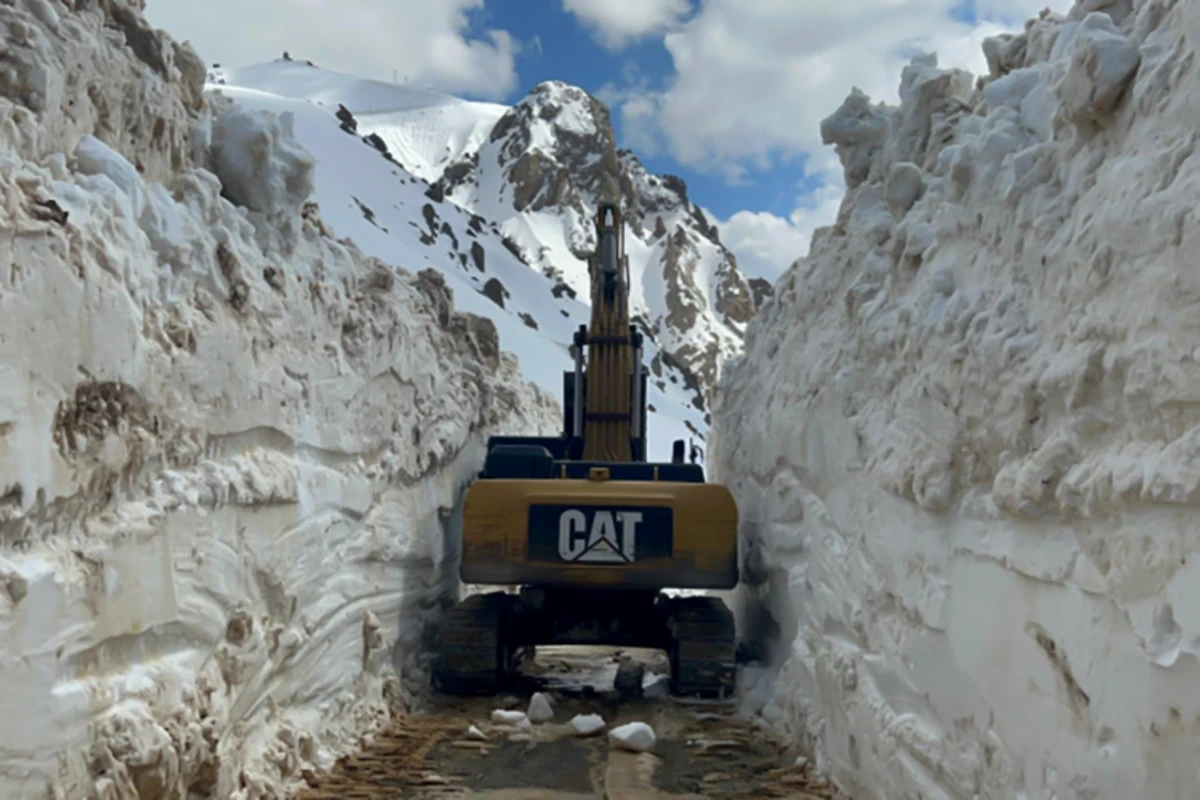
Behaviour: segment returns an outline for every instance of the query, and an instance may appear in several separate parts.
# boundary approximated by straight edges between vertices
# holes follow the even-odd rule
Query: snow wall
[[[454,584],[455,505],[490,433],[556,429],[557,406],[519,379],[514,359],[500,352],[491,321],[453,313],[451,295],[435,272],[413,275],[362,255],[351,242],[338,241],[305,201],[312,190],[313,159],[292,139],[289,119],[205,106],[203,64],[194,52],[146,26],[137,3],[18,0],[0,6],[0,477],[0,798],[276,798],[360,743],[424,680],[419,657],[423,624]]]
[[[984,46],[992,73],[980,81],[919,56],[903,71],[900,108],[876,106],[857,91],[821,127],[842,158],[848,190],[835,225],[815,233],[811,255],[794,265],[750,331],[747,353],[725,370],[711,458],[740,501],[747,581],[738,594],[739,621],[750,635],[778,626],[774,699],[763,715],[813,746],[820,768],[858,800],[961,798],[1194,799],[1200,714],[1200,446],[1200,153],[1195,152],[1200,129],[1200,3],[1183,0],[1085,0],[1064,17],[1043,14],[1018,35],[992,38]]]

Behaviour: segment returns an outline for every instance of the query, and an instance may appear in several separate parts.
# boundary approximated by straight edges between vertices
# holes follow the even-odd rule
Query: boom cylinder
[[[631,434],[634,412],[629,382],[634,373],[632,361],[633,349],[629,319],[628,296],[628,262],[623,250],[623,230],[620,212],[615,205],[606,203],[598,209],[595,220],[597,250],[589,260],[592,307],[591,322],[588,333],[587,392],[587,409],[585,427],[584,459],[623,462],[633,461]]]
[[[573,390],[574,398],[572,436],[579,437],[583,435],[583,389],[584,361],[583,350],[586,337],[586,330],[585,326],[581,326],[574,338],[574,357],[575,377]]]
[[[633,342],[633,359],[631,425],[631,435],[636,440],[641,436],[643,423],[642,412],[643,405],[641,393],[642,387],[641,382],[642,346],[641,337],[637,333],[634,327],[630,325],[630,335]]]

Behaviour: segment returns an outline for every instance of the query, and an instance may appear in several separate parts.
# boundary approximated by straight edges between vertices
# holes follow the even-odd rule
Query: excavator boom
[[[633,411],[631,381],[636,385],[632,354],[636,332],[630,325],[628,262],[624,252],[623,230],[619,212],[614,205],[603,205],[594,220],[598,245],[596,252],[588,261],[592,287],[591,323],[586,338],[590,353],[587,371],[588,379],[587,414],[584,430],[584,458],[588,460],[626,462],[633,460],[632,431]]]

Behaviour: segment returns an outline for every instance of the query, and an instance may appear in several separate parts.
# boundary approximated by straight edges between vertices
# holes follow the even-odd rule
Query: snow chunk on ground
[[[1185,797],[1194,793],[1196,720],[1200,718],[1200,539],[1200,424],[1199,281],[1193,266],[1200,238],[1194,219],[1200,196],[1195,112],[1198,3],[1087,1],[1065,17],[1048,13],[986,48],[992,73],[976,85],[922,57],[905,70],[901,107],[884,108],[855,92],[821,129],[842,158],[848,189],[836,225],[816,233],[810,255],[792,267],[749,330],[746,356],[725,368],[709,463],[738,499],[746,566],[736,605],[741,629],[772,630],[773,682],[747,681],[744,708],[803,742],[818,768],[857,799],[1001,797]]]
[[[599,732],[604,729],[605,725],[603,718],[596,714],[577,714],[570,720],[569,724],[578,736],[588,736]]]
[[[532,696],[527,715],[530,720],[535,723],[543,723],[553,719],[554,713],[549,696],[544,693],[536,692]]]
[[[634,752],[646,752],[652,750],[656,743],[656,736],[652,727],[643,722],[638,721],[622,725],[609,731],[609,738],[613,746]]]
[[[521,711],[496,709],[492,713],[491,718],[494,723],[509,725],[518,725],[528,720],[526,713]]]

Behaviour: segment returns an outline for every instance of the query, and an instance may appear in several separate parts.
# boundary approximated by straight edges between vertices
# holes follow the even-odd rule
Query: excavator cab
[[[510,588],[469,596],[447,610],[436,640],[433,668],[434,688],[453,694],[492,694],[500,689],[522,650],[550,644],[616,645],[666,650],[671,664],[671,688],[675,694],[723,696],[733,693],[735,629],[732,613],[718,597],[671,597],[663,589],[732,589],[738,582],[736,505],[727,487],[706,482],[702,466],[684,461],[684,441],[676,440],[671,462],[647,461],[647,369],[642,363],[643,336],[629,320],[629,275],[620,210],[613,204],[602,204],[594,219],[597,247],[589,262],[592,304],[590,326],[581,326],[574,336],[574,368],[563,374],[564,430],[556,437],[491,437],[484,467],[464,498],[460,575],[463,583]]]

